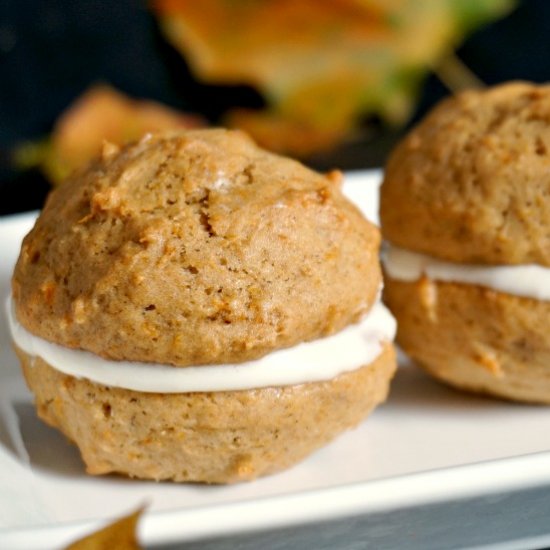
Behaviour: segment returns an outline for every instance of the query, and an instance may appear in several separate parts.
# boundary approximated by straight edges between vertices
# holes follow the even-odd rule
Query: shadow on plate
[[[45,424],[37,417],[34,406],[27,402],[14,402],[13,407],[19,422],[19,429],[23,443],[28,454],[31,468],[38,470],[45,470],[66,477],[81,477],[85,475],[85,470],[76,447],[69,442],[61,433]],[[2,439],[3,444],[6,440]]]
[[[21,452],[17,449],[17,445],[12,435],[12,431],[18,429],[10,425],[10,418],[5,414],[0,414],[0,446],[4,447],[7,451],[15,457],[21,458]]]
[[[405,359],[400,365],[392,384],[388,402],[388,406],[397,411],[424,409],[429,409],[432,413],[437,410],[443,413],[458,412],[470,415],[476,415],[483,411],[494,411],[513,408],[518,409],[539,408],[538,405],[523,404],[474,393],[464,392],[446,385],[438,381],[413,364],[410,360]]]

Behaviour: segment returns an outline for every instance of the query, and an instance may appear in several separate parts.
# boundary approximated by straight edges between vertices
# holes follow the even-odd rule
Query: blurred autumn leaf
[[[142,547],[138,544],[136,533],[137,523],[143,511],[142,507],[139,510],[114,522],[99,530],[69,545],[66,550],[138,550]]]
[[[256,87],[266,99],[269,109],[261,111],[245,110],[229,111],[225,122],[249,131],[262,145],[272,149],[303,155],[331,147],[351,133],[365,115],[376,114],[392,124],[402,124],[409,117],[423,77],[454,50],[467,34],[486,22],[506,14],[515,5],[512,0],[320,0],[153,0],[152,7],[166,36],[188,61],[198,80],[218,84],[248,84]]]
[[[269,149],[302,157],[333,148],[356,133],[367,116],[377,115],[390,124],[399,125],[405,123],[412,112],[423,78],[433,70],[451,90],[478,85],[477,79],[452,53],[469,32],[511,10],[515,0],[299,0],[153,0],[151,5],[167,38],[185,56],[198,80],[216,84],[248,84],[256,87],[266,100],[267,108],[260,110],[234,108],[227,111],[221,123],[247,131],[261,145]],[[187,128],[207,125],[201,117],[180,112],[153,101],[135,100],[104,84],[91,88],[61,115],[48,138],[18,146],[13,153],[14,165],[22,169],[39,166],[51,182],[56,183],[100,153],[104,140],[119,145],[138,139],[145,133],[180,127]]]
[[[59,183],[74,170],[85,165],[100,152],[104,141],[119,145],[138,139],[148,132],[153,132],[176,128],[192,128],[206,125],[205,121],[199,116],[181,113],[156,102],[132,99],[106,85],[97,85],[91,88],[63,113],[57,121],[50,137],[42,141],[23,144],[14,151],[14,163],[22,169],[34,166],[40,166],[50,181]]]

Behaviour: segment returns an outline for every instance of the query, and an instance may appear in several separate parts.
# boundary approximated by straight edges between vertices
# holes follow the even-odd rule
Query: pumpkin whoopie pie
[[[519,401],[550,403],[550,249],[550,86],[515,82],[480,91],[467,91],[442,102],[402,140],[389,158],[381,191],[381,225],[386,244],[384,264],[386,276],[384,298],[398,321],[397,341],[408,354],[435,377],[456,387]]]
[[[381,281],[378,253],[380,234],[341,193],[339,174],[321,175],[294,161],[261,150],[241,132],[212,129],[153,135],[120,149],[107,144],[101,157],[53,191],[31,233],[25,238],[13,277],[10,317],[14,342],[40,417],[77,443],[90,474],[115,472],[145,479],[224,483],[251,479],[289,467],[361,420],[386,397],[396,363],[391,342],[394,319],[377,300]]]

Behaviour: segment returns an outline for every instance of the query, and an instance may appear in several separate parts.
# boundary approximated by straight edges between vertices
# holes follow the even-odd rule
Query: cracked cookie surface
[[[222,130],[202,130],[150,136],[121,150],[106,145],[103,156],[52,192],[36,225],[24,241],[12,284],[17,317],[23,326],[36,335],[68,347],[81,348],[109,358],[163,363],[177,366],[239,362],[261,356],[273,350],[328,335],[359,319],[373,304],[380,282],[378,259],[379,233],[341,193],[339,174],[320,175],[293,161],[263,151],[241,133]]]
[[[402,141],[390,156],[381,190],[381,223],[386,239],[403,248],[454,262],[485,264],[521,264],[534,263],[550,267],[550,87],[520,82],[514,82],[479,91],[467,91],[440,103]]]

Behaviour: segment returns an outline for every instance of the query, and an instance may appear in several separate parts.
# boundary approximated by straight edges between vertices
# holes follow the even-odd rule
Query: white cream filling
[[[382,256],[382,260],[386,273],[393,279],[409,282],[417,281],[423,276],[436,281],[463,283],[483,286],[503,293],[540,300],[550,300],[550,268],[533,264],[523,265],[503,265],[487,266],[471,264],[460,264],[443,261],[426,255],[413,252],[386,243]]]
[[[39,357],[61,372],[79,378],[85,378],[99,384],[124,388],[144,392],[177,393],[189,392],[241,390],[274,386],[281,386],[328,380],[340,374],[354,370],[375,360],[382,351],[383,343],[394,339],[396,328],[395,319],[382,303],[377,302],[361,321],[331,336],[273,352],[259,359],[239,364],[210,365],[176,368],[160,364],[108,360],[86,351],[72,349],[49,342],[30,333],[17,321],[11,297],[7,301],[8,324],[14,341],[18,347],[33,357]]]

